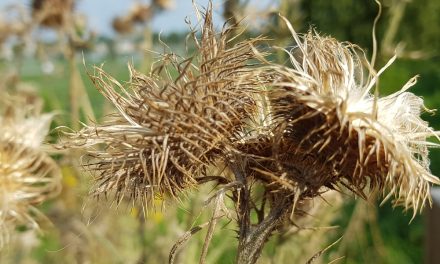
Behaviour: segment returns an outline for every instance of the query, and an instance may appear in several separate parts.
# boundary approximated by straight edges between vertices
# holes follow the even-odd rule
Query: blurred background
[[[66,126],[79,128],[78,119],[89,124],[114,111],[95,88],[87,76],[86,69],[95,64],[100,65],[122,83],[129,80],[128,61],[144,72],[148,71],[158,53],[173,51],[181,55],[191,52],[191,46],[185,46],[190,20],[195,28],[197,23],[191,0],[162,0],[142,1],[120,0],[50,0],[42,1],[20,0],[0,0],[0,93],[31,93],[42,99],[45,111],[58,113],[51,127]],[[209,186],[197,193],[189,193],[179,206],[158,202],[158,208],[144,219],[140,209],[126,202],[116,207],[110,200],[89,198],[88,193],[92,184],[91,177],[80,169],[77,153],[66,155],[54,153],[63,171],[63,191],[58,198],[40,205],[48,220],[42,223],[42,232],[36,233],[26,227],[19,227],[17,236],[0,255],[0,263],[162,263],[167,261],[170,249],[181,235],[195,225],[209,219],[211,212],[202,205],[212,190]],[[282,235],[274,236],[264,250],[260,263],[303,263],[315,253],[342,236],[342,240],[327,251],[316,263],[328,263],[342,256],[336,263],[423,263],[426,259],[427,238],[425,234],[429,233],[426,211],[411,222],[412,212],[405,212],[400,208],[391,208],[389,201],[379,207],[380,198],[365,202],[348,195],[328,198],[328,204],[316,204],[311,214]],[[237,32],[245,31],[241,37],[265,35],[271,39],[271,44],[283,47],[291,46],[293,42],[290,33],[278,16],[279,12],[289,19],[297,32],[303,33],[312,27],[325,36],[330,35],[341,41],[349,41],[360,45],[371,57],[373,21],[378,12],[378,5],[372,0],[355,1],[349,0],[263,0],[213,0],[215,23],[220,31],[223,24],[244,20]],[[381,67],[398,51],[399,58],[380,78],[380,93],[384,95],[399,90],[413,75],[421,75],[412,92],[423,97],[429,109],[440,108],[440,0],[382,0],[382,17],[377,24],[378,50],[377,69]],[[236,242],[236,227],[231,223],[224,222],[219,226],[209,250],[207,263],[234,263]],[[201,232],[190,239],[178,255],[178,263],[197,263],[205,233]],[[440,151],[433,149],[431,153],[431,169],[434,175],[440,175]],[[424,117],[436,130],[440,130],[440,117],[424,113]],[[272,57],[283,64],[288,58],[281,52]],[[48,142],[56,142],[58,135],[53,131]],[[200,8],[208,5],[208,0],[197,1]]]

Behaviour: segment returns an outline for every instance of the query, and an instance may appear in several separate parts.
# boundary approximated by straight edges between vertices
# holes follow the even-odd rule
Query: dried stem
[[[78,78],[76,66],[75,56],[73,51],[72,50],[70,55],[69,53],[67,57],[69,62],[70,80],[70,88],[69,90],[71,118],[71,125],[73,129],[78,129],[79,127],[79,116],[80,102],[79,100],[80,94],[78,82]]]
[[[175,263],[176,255],[179,249],[195,234],[201,230],[205,227],[209,225],[210,221],[209,221],[197,226],[196,226],[192,228],[188,231],[183,234],[176,242],[173,246],[170,252],[169,257],[169,264],[173,264]]]
[[[91,120],[96,120],[96,118],[88,95],[78,67],[77,62],[75,51],[73,47],[65,47],[66,51],[66,58],[69,62],[70,80],[70,92],[71,114],[71,120],[72,128],[76,129],[79,127],[80,115],[81,109],[86,118],[86,123],[91,125]]]
[[[252,200],[250,196],[250,189],[245,176],[240,167],[236,164],[232,164],[230,167],[235,175],[236,181],[240,182],[244,187],[237,191],[234,195],[237,199],[236,200],[238,214],[239,236],[239,242],[237,254],[237,263],[240,264],[255,263],[260,256],[262,250],[265,244],[272,233],[279,225],[283,221],[284,217],[288,212],[291,207],[287,205],[287,201],[278,203],[277,206],[272,207],[270,212],[262,221],[255,225],[251,225],[251,221],[250,218],[252,206],[251,207]]]
[[[217,222],[218,219],[222,217],[221,210],[224,197],[224,192],[221,192],[217,195],[216,196],[215,201],[214,208],[211,220],[210,220],[207,233],[205,239],[199,263],[201,264],[205,264],[208,251],[208,248],[212,239],[213,235]]]
[[[266,242],[267,242],[269,238],[283,220],[285,215],[286,215],[291,207],[287,206],[288,205],[283,203],[279,205],[281,206],[274,207],[266,218],[260,223],[248,229],[247,232],[239,237],[239,243],[237,257],[237,263],[240,264],[256,263]]]
[[[143,39],[141,51],[143,55],[141,65],[141,71],[144,72],[149,72],[152,64],[153,55],[152,57],[153,43],[153,36],[152,31],[149,25],[146,25],[144,29],[143,35]]]

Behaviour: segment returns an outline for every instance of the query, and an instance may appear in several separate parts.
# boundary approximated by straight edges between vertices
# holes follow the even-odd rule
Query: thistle
[[[274,161],[257,167],[258,177],[267,180],[284,190],[292,187],[304,197],[314,197],[327,189],[338,189],[338,186],[344,186],[360,196],[366,198],[366,192],[381,191],[387,198],[394,197],[394,205],[402,205],[407,209],[422,210],[425,203],[430,200],[429,187],[430,183],[439,184],[438,178],[432,175],[429,170],[428,147],[437,145],[427,140],[428,137],[438,137],[439,133],[430,128],[428,124],[420,118],[421,112],[426,109],[421,98],[406,91],[416,83],[416,77],[412,78],[401,90],[388,96],[380,98],[371,92],[376,86],[380,74],[386,69],[387,65],[377,73],[372,72],[372,66],[357,54],[363,51],[349,43],[341,43],[330,37],[322,37],[312,31],[302,37],[292,30],[295,47],[290,53],[292,67],[275,65],[269,66],[269,70],[274,72],[273,88],[267,91],[269,128],[272,133],[270,137],[264,136],[264,143],[271,146],[256,151]],[[362,76],[366,72],[370,72],[367,77]]]
[[[20,5],[12,5],[7,7],[0,11],[0,50],[3,46],[3,44],[13,37],[17,37],[19,41],[24,44],[27,42],[30,32],[30,25],[31,23],[27,16],[27,13],[24,7]]]
[[[68,16],[72,13],[74,6],[74,0],[32,0],[32,14],[35,20],[40,24],[47,27],[52,28],[60,28],[65,26],[68,22]]]
[[[113,19],[112,23],[112,27],[117,33],[122,34],[126,34],[132,32],[134,26],[131,20],[125,17],[117,17]]]
[[[174,6],[174,1],[172,0],[153,0],[152,2],[153,6],[161,10],[165,10],[170,9]]]
[[[149,5],[142,4],[138,3],[136,3],[132,8],[129,13],[128,16],[133,23],[143,23],[149,20],[151,20],[150,19],[152,15],[152,7]]]
[[[144,23],[150,20],[153,14],[153,7],[147,4],[135,3],[126,15],[120,16],[114,18],[112,24],[113,29],[120,34],[124,34],[131,33],[133,30],[135,25]]]
[[[259,70],[270,73],[273,79],[266,89],[257,109],[260,122],[255,124],[246,138],[237,145],[246,166],[235,175],[244,174],[250,180],[261,183],[265,189],[263,201],[269,204],[270,212],[264,215],[264,205],[254,209],[261,219],[257,224],[251,224],[249,219],[250,209],[244,206],[238,210],[240,231],[237,263],[255,263],[265,242],[274,230],[279,229],[297,216],[297,209],[303,202],[320,196],[325,192],[332,190],[342,191],[344,187],[366,200],[371,193],[382,192],[386,200],[394,196],[393,205],[402,205],[406,209],[413,209],[414,215],[431,201],[429,190],[431,184],[440,184],[439,179],[431,174],[429,168],[428,148],[439,145],[428,141],[429,136],[439,139],[440,132],[434,130],[419,116],[425,108],[421,98],[406,91],[417,82],[414,76],[400,91],[385,97],[379,97],[377,84],[380,74],[395,60],[394,56],[387,65],[376,73],[368,61],[358,55],[364,52],[358,47],[349,43],[342,43],[330,37],[321,37],[314,30],[304,35],[298,35],[286,20],[294,40],[294,48],[289,51],[291,66],[286,66],[272,63],[260,58],[267,64]],[[242,199],[241,203],[252,200],[251,186]]]
[[[117,108],[118,112],[109,120],[101,125],[87,126],[77,133],[68,133],[71,138],[64,146],[86,148],[91,161],[85,166],[96,173],[97,183],[94,194],[115,192],[118,202],[124,197],[129,197],[133,200],[141,200],[142,205],[149,205],[154,196],[169,196],[177,198],[179,193],[200,183],[218,178],[207,176],[208,169],[214,164],[222,163],[234,148],[233,141],[243,133],[247,120],[251,118],[256,104],[254,97],[259,81],[252,73],[253,68],[249,60],[254,58],[251,43],[255,43],[259,39],[238,43],[232,47],[228,47],[227,29],[216,35],[213,28],[211,12],[207,12],[201,34],[201,39],[194,40],[197,50],[193,58],[180,59],[174,54],[165,55],[149,75],[142,74],[130,66],[131,79],[126,88],[99,68],[95,68],[96,72],[91,78],[98,90]],[[229,180],[221,178],[223,182]]]
[[[114,30],[120,34],[126,34],[132,32],[136,24],[143,24],[151,20],[157,11],[161,11],[169,9],[173,6],[173,1],[167,0],[156,0],[149,4],[144,4],[136,2],[131,8],[127,14],[122,16],[115,17],[112,22],[112,26]]]
[[[233,29],[226,27],[218,34],[213,30],[211,6],[204,14],[198,14],[204,18],[199,39],[194,37],[195,55],[189,58],[179,58],[174,54],[164,54],[149,75],[142,74],[129,65],[131,77],[126,87],[97,67],[91,77],[96,87],[116,108],[118,112],[102,124],[87,126],[76,132],[65,132],[69,138],[63,147],[85,149],[89,157],[84,166],[94,173],[97,183],[93,193],[97,195],[114,193],[118,203],[125,197],[141,202],[145,209],[152,206],[153,196],[179,198],[180,194],[209,181],[215,181],[218,189],[215,195],[216,208],[211,219],[201,258],[203,264],[217,218],[230,214],[222,202],[227,191],[234,205],[238,227],[238,263],[255,263],[265,243],[273,232],[292,222],[307,202],[330,190],[342,191],[343,187],[364,198],[376,191],[384,192],[386,198],[394,197],[394,204],[414,209],[415,214],[428,201],[430,184],[440,184],[439,180],[429,172],[428,147],[436,145],[426,140],[431,136],[438,137],[438,133],[419,117],[424,108],[422,99],[406,91],[416,82],[414,77],[399,92],[382,98],[378,97],[377,81],[380,75],[393,60],[377,73],[373,69],[373,65],[357,54],[364,52],[352,44],[339,42],[329,37],[322,37],[312,31],[303,36],[296,34],[289,24],[296,47],[290,52],[291,66],[280,65],[267,61],[265,53],[259,52],[261,37],[232,45],[228,37]],[[170,262],[174,261],[175,249],[201,226],[188,231],[171,251]],[[251,222],[251,215],[255,212],[257,220]]]
[[[35,206],[50,198],[54,197],[60,190],[60,183],[61,175],[57,165],[45,152],[41,150],[41,144],[48,131],[49,125],[52,115],[48,114],[44,115],[36,115],[27,110],[22,110],[12,107],[13,103],[24,103],[14,99],[10,99],[8,105],[4,111],[4,115],[0,119],[0,126],[2,130],[0,137],[0,194],[2,202],[0,206],[0,247],[7,243],[11,232],[17,225],[24,225],[30,228],[38,228],[38,220],[41,219],[42,215]]]

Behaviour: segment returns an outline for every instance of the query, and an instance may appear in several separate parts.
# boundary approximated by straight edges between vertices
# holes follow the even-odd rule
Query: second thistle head
[[[377,190],[384,193],[386,197],[394,197],[394,204],[418,210],[430,199],[429,188],[431,183],[440,184],[439,179],[431,174],[429,168],[428,147],[435,145],[427,140],[431,136],[438,138],[439,132],[435,131],[419,117],[425,107],[421,98],[407,91],[417,81],[413,77],[400,91],[385,97],[374,96],[372,92],[383,69],[378,74],[372,71],[366,60],[357,54],[364,53],[353,44],[339,42],[331,37],[322,37],[312,31],[304,35],[299,35],[292,30],[295,48],[289,53],[292,67],[273,65],[268,66],[268,70],[274,73],[273,87],[267,91],[269,110],[266,118],[270,120],[271,137],[264,136],[264,140],[272,147],[262,147],[258,152],[272,161],[255,166],[260,178],[285,190],[291,189],[305,197],[313,197],[328,189],[338,189],[340,185],[365,198],[367,193]]]
[[[41,115],[37,112],[25,109],[28,106],[23,107],[25,101],[7,97],[9,101],[0,108],[0,127],[2,131],[0,139],[0,247],[7,242],[10,235],[18,225],[24,225],[30,228],[38,228],[38,221],[41,214],[35,206],[46,200],[53,197],[59,193],[61,185],[60,183],[61,175],[60,171],[55,161],[46,153],[41,149],[43,140],[47,134],[52,116],[51,114]]]

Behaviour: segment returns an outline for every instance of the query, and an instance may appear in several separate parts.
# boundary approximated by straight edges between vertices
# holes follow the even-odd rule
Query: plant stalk
[[[268,215],[260,222],[258,224],[252,225],[250,220],[252,205],[251,203],[250,190],[243,172],[237,164],[231,164],[230,167],[235,175],[236,181],[241,183],[243,187],[235,193],[238,216],[239,234],[239,241],[236,260],[237,264],[252,264],[256,263],[261,254],[263,248],[268,239],[281,223],[291,207],[290,207],[284,202],[278,203],[278,206],[272,208]]]
[[[252,264],[256,263],[261,254],[263,248],[265,244],[269,238],[283,220],[288,210],[285,206],[280,206],[273,209],[267,217],[260,223],[255,226],[251,227],[247,233],[239,237],[239,243],[237,257],[237,264]]]

